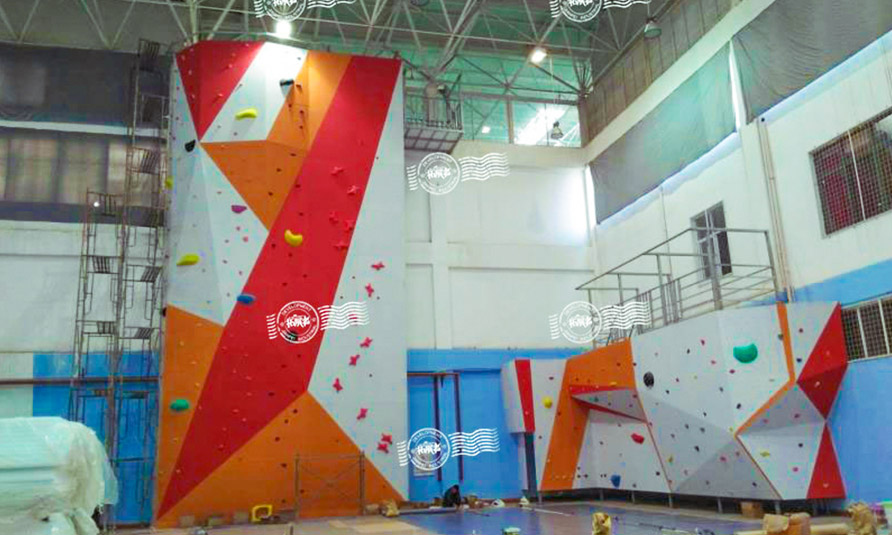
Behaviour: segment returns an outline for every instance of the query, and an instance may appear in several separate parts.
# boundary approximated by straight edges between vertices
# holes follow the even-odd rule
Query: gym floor
[[[435,514],[408,514],[392,519],[375,516],[329,519],[303,520],[294,525],[292,534],[288,525],[244,526],[219,527],[208,531],[213,535],[362,535],[368,534],[427,535],[500,535],[505,527],[518,527],[522,535],[587,535],[591,533],[592,514],[597,511],[606,512],[612,516],[612,535],[676,535],[673,530],[694,533],[696,529],[713,531],[716,535],[732,535],[736,531],[753,530],[761,528],[761,521],[744,518],[735,514],[721,514],[695,509],[674,509],[652,505],[632,505],[627,502],[593,501],[594,502],[549,503],[525,509],[516,507],[492,508]],[[189,535],[191,530],[148,531],[144,530],[117,530],[121,534],[132,535],[159,533],[166,535]],[[833,522],[841,519],[822,516],[816,523]]]

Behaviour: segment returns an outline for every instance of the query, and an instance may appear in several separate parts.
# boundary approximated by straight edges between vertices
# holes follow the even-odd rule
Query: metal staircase
[[[131,73],[131,117],[128,125],[125,173],[123,191],[117,194],[87,191],[84,212],[75,330],[74,358],[69,393],[68,418],[92,426],[104,441],[111,463],[120,482],[126,476],[139,483],[125,498],[142,518],[150,518],[154,468],[152,464],[158,408],[158,366],[162,337],[162,313],[164,286],[165,217],[167,198],[164,187],[167,170],[167,143],[170,119],[168,100],[169,82],[168,67],[157,43],[142,40]],[[103,515],[103,529],[113,531],[116,525],[116,512],[110,506]]]

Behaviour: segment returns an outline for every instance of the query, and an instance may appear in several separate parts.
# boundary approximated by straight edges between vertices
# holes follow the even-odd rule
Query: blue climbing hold
[[[237,298],[238,302],[243,304],[248,305],[252,304],[255,300],[255,296],[247,293],[241,293]]]
[[[610,480],[614,488],[619,488],[621,483],[621,476],[616,474],[615,474],[610,477]]]

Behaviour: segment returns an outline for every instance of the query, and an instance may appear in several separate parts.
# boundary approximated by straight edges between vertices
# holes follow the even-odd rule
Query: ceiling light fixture
[[[548,53],[544,48],[537,46],[531,52],[529,58],[532,63],[537,65],[541,64],[543,60],[547,57]]]
[[[657,38],[661,35],[662,31],[655,18],[648,18],[643,31],[644,37],[647,39],[652,39]]]
[[[288,21],[281,20],[276,22],[274,34],[278,37],[283,38],[289,38],[292,34],[292,24]]]

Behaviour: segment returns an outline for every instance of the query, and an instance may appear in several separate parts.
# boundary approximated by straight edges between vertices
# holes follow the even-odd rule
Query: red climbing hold
[[[361,355],[357,354],[349,357],[349,365],[352,366],[356,366],[360,356]]]
[[[337,223],[339,220],[337,215],[335,211],[331,211],[328,217],[331,223]]]
[[[335,248],[339,250],[344,250],[348,249],[348,244],[342,240],[333,245]]]
[[[393,443],[392,435],[388,434],[382,433],[381,440],[381,442],[385,442],[389,444]]]
[[[332,386],[338,392],[340,392],[343,388],[340,382],[339,378],[336,378]]]
[[[389,453],[388,444],[382,442],[377,445],[377,449],[384,452],[385,453]]]
[[[366,408],[360,408],[359,414],[357,416],[357,420],[365,419],[367,415],[368,409]]]
[[[334,176],[340,174],[344,171],[344,167],[334,166],[330,174]]]
[[[347,194],[350,195],[356,195],[360,192],[360,188],[355,185],[353,185],[348,189]]]
[[[372,342],[372,339],[368,337],[364,337],[366,338],[360,343],[360,347],[367,348],[369,348]]]
[[[374,264],[371,265],[371,267],[377,271],[379,271],[385,267],[385,265],[384,263],[379,261],[378,263]]]
[[[375,291],[371,283],[370,283],[365,286],[365,289],[368,295],[368,297],[371,297]]]
[[[642,444],[645,440],[644,436],[641,435],[637,433],[632,433],[631,436],[632,440],[638,444]]]
[[[345,231],[350,231],[354,230],[355,226],[355,220],[351,219],[348,219],[344,221],[344,225]]]

